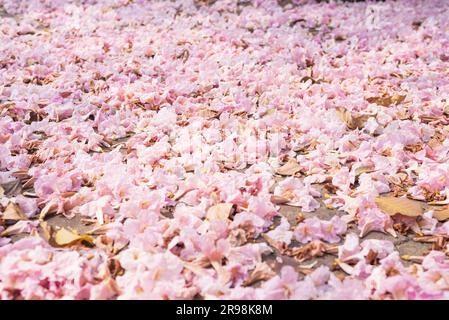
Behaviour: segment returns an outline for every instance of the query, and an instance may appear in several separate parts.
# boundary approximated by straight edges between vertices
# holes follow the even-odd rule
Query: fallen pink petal
[[[449,299],[449,54],[449,2],[444,0],[411,1],[217,0],[130,1],[120,0],[0,0],[0,300],[313,300],[404,300]]]

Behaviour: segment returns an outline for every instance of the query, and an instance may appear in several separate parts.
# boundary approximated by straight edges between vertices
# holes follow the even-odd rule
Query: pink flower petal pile
[[[0,299],[449,299],[449,221],[435,219],[432,209],[417,218],[389,216],[376,205],[375,198],[386,192],[447,206],[449,198],[449,4],[446,0],[365,2],[360,3],[299,1],[281,5],[275,0],[252,1],[0,0]],[[80,217],[91,228],[92,244],[57,245],[43,235],[45,222],[52,214],[69,220]],[[402,258],[394,241],[363,238],[374,231],[397,237],[404,232],[434,243],[425,255]],[[324,265],[282,266],[282,254],[315,247],[335,253],[334,269]],[[280,214],[281,204],[308,215],[295,225]],[[23,215],[16,223],[7,218],[7,207],[12,203]],[[276,174],[287,162],[297,166],[287,178]],[[320,219],[313,214],[324,207],[335,212],[330,219]],[[280,270],[271,270],[266,258],[274,255],[281,264]]]

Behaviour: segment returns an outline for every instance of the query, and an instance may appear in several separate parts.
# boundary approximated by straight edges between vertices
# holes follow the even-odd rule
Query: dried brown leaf
[[[439,221],[444,221],[449,219],[449,208],[446,208],[442,210],[434,210],[433,215],[433,217]],[[437,208],[432,208],[435,209]]]
[[[13,172],[13,176],[22,180],[28,179],[32,177],[30,175],[29,177],[28,170],[20,170]]]
[[[376,197],[375,201],[378,207],[385,213],[391,216],[396,214],[400,214],[405,216],[414,217],[421,216],[424,211],[420,202],[406,198],[402,197],[397,197],[388,196],[384,197]]]
[[[437,121],[441,120],[441,117],[425,115],[423,115],[419,116],[419,117],[423,123],[437,122]]]
[[[262,234],[262,238],[266,241],[266,243],[278,251],[282,254],[284,254],[289,250],[285,242],[283,242],[273,239],[266,234],[264,234],[266,233]]]
[[[19,221],[18,221],[14,224],[10,226],[2,232],[0,234],[1,237],[11,236],[20,234],[24,233],[28,233],[33,236],[33,230],[35,230],[35,226],[33,222],[29,220],[21,220]]]
[[[242,286],[249,286],[259,281],[263,281],[268,280],[275,276],[277,274],[265,263],[258,263],[255,268],[250,274],[247,279],[243,282]]]
[[[210,119],[212,118],[216,118],[219,114],[219,112],[213,110],[207,109],[203,109],[198,112],[198,116]]]
[[[289,159],[289,161],[285,164],[276,170],[276,173],[282,175],[286,176],[290,176],[295,174],[300,171],[301,167],[300,166],[295,159]]]
[[[336,254],[338,250],[338,246],[334,245],[327,244],[319,240],[315,240],[301,247],[291,248],[293,249],[288,249],[283,253],[295,258],[300,263],[313,258],[322,256],[325,254]]]
[[[367,264],[374,265],[378,264],[378,252],[371,249],[370,249],[366,257]]]
[[[346,125],[349,129],[353,130],[358,129],[362,129],[364,126],[369,117],[368,115],[359,115],[353,114],[348,110],[344,108],[337,108],[336,111],[338,116]]]
[[[17,180],[12,181],[1,185],[1,186],[3,190],[3,194],[7,196],[14,196],[18,194],[22,191],[21,182],[18,178]]]
[[[404,95],[396,95],[390,96],[386,95],[382,97],[372,97],[365,99],[370,103],[374,103],[382,106],[387,107],[391,105],[397,105],[401,103],[405,100],[406,96]]]
[[[108,268],[112,278],[114,279],[118,276],[119,276],[123,275],[125,271],[118,260],[113,258],[108,261]]]
[[[2,219],[5,220],[19,221],[20,220],[25,220],[29,219],[27,217],[22,211],[19,207],[19,206],[11,202],[10,202],[5,209],[4,213],[3,211]]]
[[[316,80],[309,76],[304,76],[306,77],[301,78],[300,82],[304,82],[303,83],[308,81],[311,80],[312,84],[319,84],[325,81],[322,81],[324,80],[318,79]]]
[[[36,177],[33,177],[31,178],[26,181],[25,182],[22,186],[23,190],[24,189],[32,188],[33,187],[35,182],[37,179]]]

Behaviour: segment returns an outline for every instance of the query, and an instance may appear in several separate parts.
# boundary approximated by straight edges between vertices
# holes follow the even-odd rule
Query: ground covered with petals
[[[0,299],[449,299],[449,138],[449,2],[443,1],[332,2],[255,0],[249,1],[11,0],[0,0]]]

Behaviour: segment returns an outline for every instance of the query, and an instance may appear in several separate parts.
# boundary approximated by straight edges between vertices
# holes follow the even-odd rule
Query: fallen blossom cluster
[[[31,0],[0,0],[0,299],[449,299],[449,160],[449,77],[449,4],[443,0],[420,1],[340,2],[253,0],[249,1]],[[401,255],[401,241],[429,244],[425,253]],[[316,259],[333,254],[333,265],[318,265]],[[297,211],[296,222],[281,213],[287,206]],[[332,218],[318,218],[318,210],[332,210]],[[61,225],[60,220],[80,221],[76,227]],[[296,265],[285,264],[286,259],[296,260]],[[365,237],[382,234],[382,240]]]

